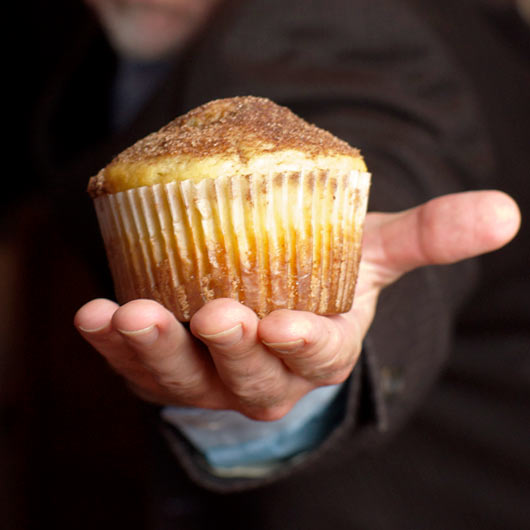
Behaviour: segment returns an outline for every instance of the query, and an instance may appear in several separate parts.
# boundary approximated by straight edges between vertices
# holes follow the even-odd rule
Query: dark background
[[[50,214],[29,146],[35,105],[60,56],[68,52],[67,43],[75,40],[76,21],[88,15],[80,2],[61,0],[53,2],[31,1],[5,19],[5,26],[13,22],[17,35],[5,49],[8,62],[6,116],[15,113],[9,128],[2,205],[0,349],[0,528],[12,529],[55,528],[147,528],[149,522],[151,441],[144,408],[97,355],[84,345],[69,326],[78,303],[92,294],[91,274],[79,256],[61,252],[61,245],[37,237],[37,228]],[[376,500],[400,513],[402,479],[409,480],[411,497],[422,492],[421,474],[437,475],[440,485],[431,492],[445,508],[470,516],[462,519],[462,528],[496,528],[487,515],[495,498],[506,528],[522,528],[525,513],[505,513],[504,506],[528,504],[530,456],[528,450],[530,360],[528,299],[520,294],[528,292],[530,235],[526,221],[519,236],[505,251],[483,258],[490,276],[483,279],[492,289],[482,289],[465,312],[467,334],[477,324],[473,338],[484,337],[483,355],[476,359],[465,354],[465,337],[440,383],[409,426],[395,438],[386,452],[366,457],[358,464],[367,477],[375,477],[377,466],[386,466],[388,479],[384,486],[368,478],[359,503],[377,509]],[[529,194],[530,140],[530,33],[500,3],[449,0],[445,2],[415,2],[426,21],[438,31],[475,88],[494,147],[499,171],[510,176],[500,180],[501,186],[527,208]],[[507,261],[521,263],[500,300],[493,288]],[[445,490],[448,477],[457,477],[456,489],[470,504],[465,508]],[[483,312],[494,303],[503,310],[484,328]],[[455,412],[450,418],[439,414],[449,400]],[[367,523],[359,528],[392,528],[382,523]],[[418,466],[415,455],[431,463],[433,468]],[[471,402],[476,415],[471,418],[464,413]],[[53,312],[41,301],[52,300]],[[454,455],[446,461],[447,453],[457,448]],[[64,291],[50,292],[59,285]],[[61,262],[60,273],[53,266]]]

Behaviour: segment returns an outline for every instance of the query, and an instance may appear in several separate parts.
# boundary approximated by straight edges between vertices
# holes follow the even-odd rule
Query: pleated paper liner
[[[221,177],[196,181],[187,180],[133,189],[95,199],[95,205],[105,244],[118,300],[121,304],[140,297],[156,300],[172,311],[179,320],[186,321],[203,305],[214,298],[227,297],[237,300],[251,308],[261,317],[276,309],[285,308],[311,311],[320,314],[333,314],[348,311],[352,305],[361,249],[362,230],[367,206],[370,174],[355,171],[345,174],[321,171]]]

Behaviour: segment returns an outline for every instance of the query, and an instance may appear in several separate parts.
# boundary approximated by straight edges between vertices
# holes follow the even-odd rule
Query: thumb
[[[520,211],[514,200],[505,193],[498,191],[475,191],[442,196],[407,211],[393,214],[370,213],[367,217],[363,250],[363,260],[376,267],[382,275],[383,286],[389,284],[405,273],[415,268],[426,265],[452,263],[498,249],[508,243],[516,234],[520,225]]]

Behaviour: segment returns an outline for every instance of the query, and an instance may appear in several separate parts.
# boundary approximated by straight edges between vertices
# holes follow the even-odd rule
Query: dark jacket
[[[486,91],[473,96],[474,80],[464,77],[465,53],[485,53],[474,46],[458,45],[443,8],[428,10],[419,4],[381,0],[249,0],[228,3],[175,63],[171,74],[129,127],[114,134],[109,129],[109,96],[117,62],[96,25],[83,14],[71,17],[80,26],[62,58],[50,68],[32,117],[28,155],[34,176],[31,206],[18,212],[24,279],[21,294],[32,303],[21,306],[20,328],[28,329],[17,342],[19,370],[32,366],[34,374],[20,376],[29,394],[23,399],[31,414],[23,427],[32,441],[26,449],[35,465],[21,464],[30,483],[18,486],[25,492],[28,526],[48,523],[51,527],[210,528],[224,523],[233,528],[274,529],[371,528],[519,528],[526,518],[524,495],[528,482],[528,456],[524,449],[524,369],[528,370],[528,313],[524,296],[528,293],[528,246],[519,239],[506,250],[487,258],[450,267],[426,268],[410,274],[384,292],[360,362],[349,381],[342,420],[323,445],[310,455],[287,463],[280,472],[264,480],[223,480],[212,477],[201,467],[201,458],[174,432],[171,436],[173,450],[157,435],[156,412],[140,404],[75,333],[70,323],[76,308],[94,296],[112,296],[112,288],[90,201],[85,193],[86,181],[117,152],[186,110],[213,98],[250,94],[270,98],[360,148],[373,175],[370,210],[396,211],[448,192],[500,186],[528,203],[516,166],[501,158],[516,140],[490,143],[498,125],[514,133],[490,108]],[[508,72],[521,82],[529,80],[522,69]],[[489,35],[486,20],[470,26]],[[494,97],[509,96],[488,86]],[[529,112],[523,101],[517,112]],[[498,161],[504,164],[500,182]]]

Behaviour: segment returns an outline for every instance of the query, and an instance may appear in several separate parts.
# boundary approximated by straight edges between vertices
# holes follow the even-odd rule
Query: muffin
[[[362,230],[366,211],[370,178],[360,152],[331,134],[304,121],[289,110],[266,99],[247,96],[216,100],[194,109],[141,140],[117,156],[89,182],[89,192],[93,198],[119,303],[139,298],[153,298],[172,311],[179,320],[186,321],[209,300],[224,297],[232,298],[251,308],[261,317],[279,308],[304,310],[327,315],[348,311],[352,305],[361,249]]]

